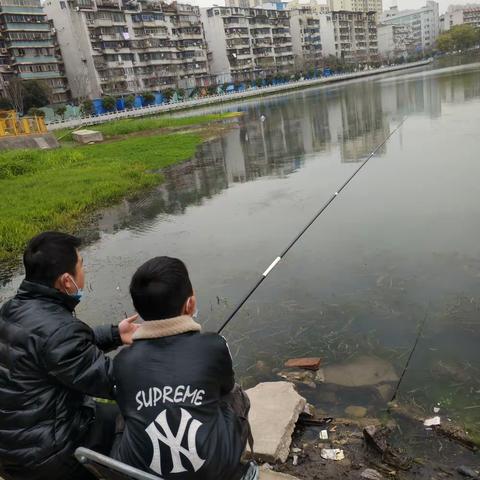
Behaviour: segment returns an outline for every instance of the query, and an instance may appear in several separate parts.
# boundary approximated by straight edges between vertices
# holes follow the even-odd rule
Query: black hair
[[[81,240],[74,236],[68,234],[57,232],[50,231],[39,234],[30,240],[24,252],[23,261],[25,268],[25,279],[29,281],[53,287],[56,281],[62,274],[68,273],[74,276],[78,259],[78,254],[77,250],[81,244]]]
[[[130,293],[136,310],[144,320],[156,320],[172,318],[178,316],[182,313],[182,308],[189,297],[193,295],[193,291],[186,266],[181,260],[164,256],[153,258],[140,266],[133,276],[130,285]]]

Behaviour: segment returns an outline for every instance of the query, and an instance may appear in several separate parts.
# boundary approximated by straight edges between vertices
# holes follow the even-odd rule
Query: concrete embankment
[[[217,104],[242,100],[257,96],[271,95],[290,91],[361,78],[408,69],[424,66],[430,64],[432,60],[427,60],[411,63],[351,73],[334,75],[315,79],[305,80],[301,80],[280,85],[262,87],[234,93],[218,95],[214,95],[202,98],[167,104],[157,105],[117,112],[108,113],[96,116],[92,116],[49,123],[47,128],[51,131],[61,129],[72,129],[85,126],[98,124],[126,118],[132,118],[191,109]]]

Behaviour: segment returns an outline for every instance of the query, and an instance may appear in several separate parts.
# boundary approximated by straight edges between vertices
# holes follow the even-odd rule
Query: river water
[[[89,241],[83,250],[88,278],[87,296],[77,314],[91,325],[117,320],[133,310],[128,295],[129,279],[137,266],[154,255],[178,256],[188,264],[199,301],[200,319],[206,329],[215,329],[263,271],[330,196],[377,146],[394,132],[353,181],[299,241],[248,302],[224,332],[229,341],[239,378],[246,384],[273,377],[286,359],[296,356],[321,356],[325,365],[350,360],[360,353],[385,358],[400,372],[414,343],[419,323],[426,317],[426,326],[399,394],[429,408],[437,404],[468,425],[479,424],[480,414],[480,200],[480,63],[454,67],[416,69],[209,109],[239,110],[245,113],[239,124],[220,138],[203,145],[192,160],[166,170],[166,182],[155,190],[101,212],[84,234]],[[340,409],[351,403],[378,410],[383,407],[369,391],[353,388],[331,400]],[[21,272],[3,272],[0,301],[11,295],[20,282]],[[322,390],[305,388],[310,400],[323,406]]]

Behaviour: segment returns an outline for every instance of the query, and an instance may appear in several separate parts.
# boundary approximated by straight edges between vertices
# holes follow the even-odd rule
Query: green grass
[[[238,116],[238,113],[234,112],[233,113],[211,114],[200,116],[178,117],[158,116],[160,117],[147,117],[119,120],[97,125],[90,127],[85,127],[101,132],[106,138],[159,129],[162,128],[175,128],[186,127],[196,125],[203,125],[213,122]],[[65,140],[71,140],[71,130],[64,130],[53,131],[55,137]]]
[[[152,171],[191,158],[202,139],[201,135],[189,133],[173,133],[168,135],[144,137],[133,137],[116,142],[86,146],[79,148],[63,148],[47,151],[34,150],[10,151],[0,156],[0,190],[2,194],[0,205],[0,261],[15,258],[22,250],[26,242],[37,233],[49,229],[73,231],[85,214],[134,192],[162,182],[162,175]],[[109,132],[126,131],[133,126],[102,126]]]

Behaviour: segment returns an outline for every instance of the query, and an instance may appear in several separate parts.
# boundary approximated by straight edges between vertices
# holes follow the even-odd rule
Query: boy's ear
[[[191,316],[195,313],[196,309],[196,298],[194,293],[193,295],[189,297],[186,301],[184,306],[183,313],[186,315]]]

